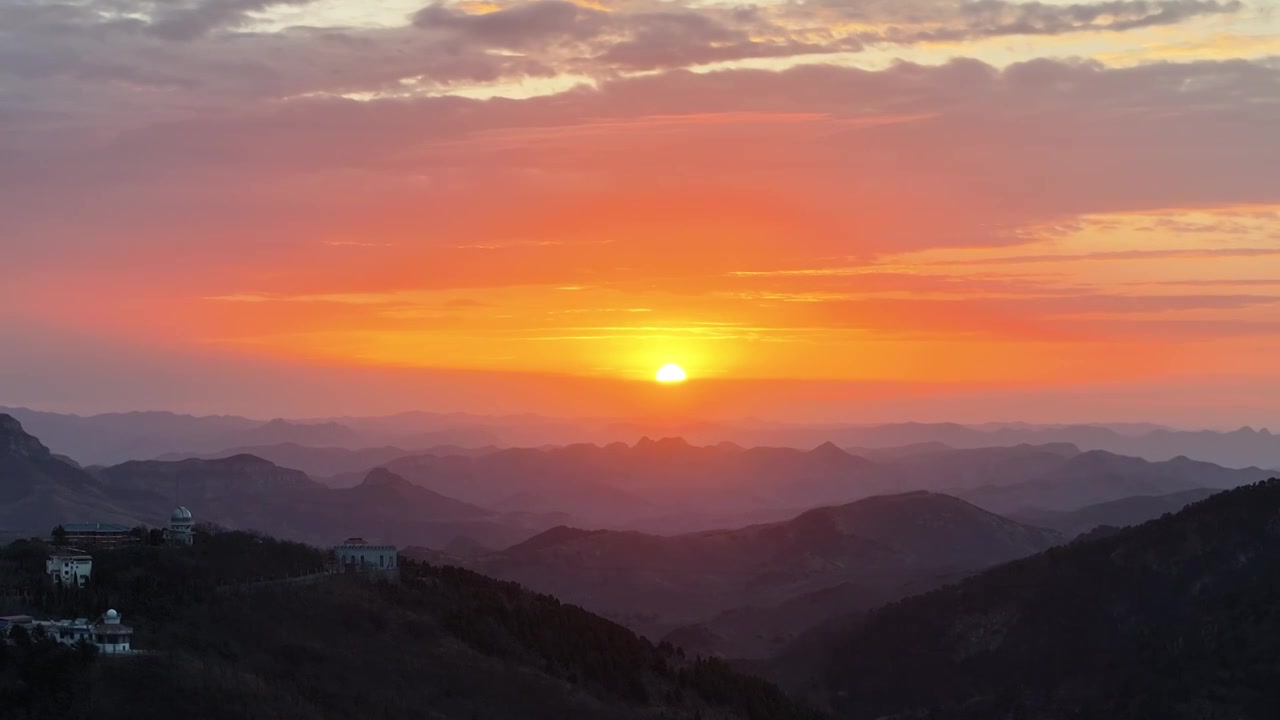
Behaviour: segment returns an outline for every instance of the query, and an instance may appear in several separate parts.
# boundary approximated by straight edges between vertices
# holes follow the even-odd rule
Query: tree
[[[64,526],[60,524],[53,529],[51,534],[54,545],[59,547],[66,546],[68,542],[67,538],[68,534]]]

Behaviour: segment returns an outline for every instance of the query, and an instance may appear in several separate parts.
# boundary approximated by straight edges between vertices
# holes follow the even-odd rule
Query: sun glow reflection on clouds
[[[1020,36],[965,15],[933,20],[961,3],[940,0],[768,3],[757,12],[728,13],[726,3],[619,0],[605,17],[564,11],[530,22],[474,22],[481,14],[555,3],[446,3],[427,23],[410,20],[428,1],[281,3],[245,16],[200,12],[204,0],[89,0],[0,4],[0,55],[30,60],[0,66],[0,119],[0,181],[10,283],[0,283],[0,300],[33,327],[78,329],[130,342],[376,372],[407,368],[653,380],[653,369],[676,357],[705,388],[730,377],[851,382],[1076,383],[1215,373],[1279,381],[1262,360],[1280,351],[1280,282],[1278,104],[1277,24],[1263,5],[1193,1],[1025,3],[1069,30]],[[1167,8],[1178,19],[1129,29],[1070,29],[1097,8]],[[888,43],[892,28],[941,25],[961,34]],[[876,16],[816,24],[811,13],[851,10]],[[67,24],[36,22],[13,6],[59,12]],[[90,6],[123,12],[95,25],[77,12]],[[88,308],[72,300],[86,291],[104,299]],[[178,8],[179,28],[152,22]]]

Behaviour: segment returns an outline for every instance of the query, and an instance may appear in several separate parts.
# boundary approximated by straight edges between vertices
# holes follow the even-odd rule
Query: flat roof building
[[[95,646],[102,655],[125,655],[133,653],[132,644],[133,629],[121,623],[121,616],[116,610],[110,609],[96,621],[91,623],[88,619],[45,621],[35,621],[31,626],[41,628],[49,637],[64,645],[73,646],[81,642],[86,642]]]
[[[68,587],[83,587],[90,579],[92,568],[92,556],[81,550],[69,548],[54,549],[46,561],[46,572],[54,583]]]
[[[341,571],[347,573],[367,573],[380,575],[388,579],[398,579],[398,549],[392,545],[371,545],[362,538],[349,538],[343,543],[335,547],[333,551]]]
[[[137,541],[131,534],[131,529],[123,525],[108,523],[74,523],[61,526],[65,534],[62,539],[66,544],[77,547],[91,546],[109,548],[122,546]],[[54,537],[55,542],[61,538]]]

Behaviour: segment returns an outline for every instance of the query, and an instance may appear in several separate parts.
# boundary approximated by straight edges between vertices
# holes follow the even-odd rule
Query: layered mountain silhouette
[[[1068,510],[1132,496],[1160,495],[1205,488],[1227,489],[1269,478],[1271,473],[1258,468],[1230,469],[1182,457],[1155,463],[1136,458],[1119,456],[1102,450],[1077,454],[1046,473],[1012,484],[977,488],[961,493],[966,499],[996,512],[1008,513],[1033,508]]]
[[[841,424],[804,425],[755,422],[661,425],[557,419],[528,415],[500,417],[416,412],[382,417],[347,417],[267,422],[235,416],[195,417],[162,412],[116,413],[84,417],[1,407],[0,411],[15,416],[33,433],[82,464],[107,464],[179,454],[184,456],[231,455],[231,451],[292,442],[304,446],[345,448],[398,447],[416,452],[429,447],[452,445],[469,448],[485,446],[534,447],[582,442],[606,444],[620,438],[682,436],[694,444],[715,445],[728,440],[743,446],[813,447],[828,442],[869,456],[904,447],[915,451],[928,447],[960,449],[1065,444],[1160,462],[1182,456],[1230,467],[1280,467],[1280,437],[1265,429],[1243,427],[1230,432],[1177,430],[1146,424],[1076,425],[909,423],[864,426]],[[324,475],[366,469],[371,466],[313,474]]]
[[[36,438],[26,433],[18,421],[7,415],[0,414],[0,529],[19,530],[37,528],[47,533],[53,526],[82,517],[101,522],[131,524],[139,520],[135,510],[117,501],[91,476],[75,465],[54,455]]]
[[[555,528],[507,550],[470,561],[470,566],[486,574],[518,582],[620,620],[650,634],[711,617],[744,606],[773,606],[812,593],[851,583],[861,589],[867,603],[882,602],[945,579],[1040,551],[1060,540],[1057,533],[1021,525],[945,495],[919,492],[872,498],[848,505],[810,511],[786,522],[666,537],[640,533]]]
[[[414,482],[442,493],[497,510],[563,511],[590,525],[674,531],[729,525],[754,514],[783,511],[782,515],[793,515],[805,509],[865,497],[892,487],[890,480],[873,462],[847,453],[829,444],[810,451],[782,448],[754,448],[746,450],[730,445],[694,446],[679,438],[644,439],[631,446],[619,442],[603,446],[582,444],[542,449],[509,449],[472,457],[423,455],[390,461],[386,466]]]
[[[113,464],[131,460],[148,459],[172,453],[212,453],[232,448],[293,443],[310,446],[360,447],[368,444],[358,433],[343,425],[333,422],[303,422],[278,419],[265,422],[230,416],[195,417],[164,412],[113,413],[86,417],[40,412],[19,408],[0,408],[0,412],[9,414],[19,421],[32,433],[84,465]]]
[[[1095,540],[1082,541],[994,569],[957,584],[887,606],[842,629],[829,626],[797,642],[773,662],[774,673],[798,691],[813,696],[844,719],[908,718],[1073,717],[1148,718],[1270,717],[1280,705],[1280,683],[1276,683],[1275,639],[1280,623],[1280,483],[1272,480],[1214,495],[1172,515]]]
[[[1128,497],[1085,507],[1071,511],[1034,510],[1023,513],[1013,513],[1010,517],[1030,525],[1055,529],[1068,538],[1073,538],[1101,527],[1120,528],[1141,524],[1167,513],[1177,512],[1186,506],[1220,492],[1216,489],[1202,488],[1164,495]]]
[[[677,438],[600,446],[582,444],[555,448],[502,450],[476,455],[417,455],[391,460],[386,466],[415,483],[445,495],[499,511],[565,512],[579,525],[672,534],[782,520],[812,508],[845,504],[867,497],[920,489],[957,495],[997,514],[1035,510],[1067,511],[1137,495],[1160,495],[1200,488],[1227,488],[1258,481],[1270,474],[1257,468],[1231,469],[1181,458],[1159,463],[1097,451],[1083,452],[1069,444],[958,449],[928,445],[862,458],[826,442],[812,450],[761,447],[745,449],[732,445],[696,446]],[[355,481],[355,475],[335,480],[339,484]]]
[[[353,535],[405,545],[416,543],[444,546],[461,537],[492,547],[503,547],[527,538],[565,518],[559,515],[505,514],[449,498],[412,484],[385,469],[374,469],[355,487],[334,490],[310,479],[304,472],[281,467],[249,454],[214,460],[136,461],[86,471],[56,457],[13,418],[0,415],[0,530],[45,536],[54,525],[78,522],[107,522],[133,525],[164,526],[173,507],[179,503],[195,509],[197,521],[235,529],[251,529],[326,546]]]
[[[317,481],[334,486],[353,486],[361,481],[369,469],[382,466],[397,459],[414,455],[427,454],[439,456],[461,455],[466,456],[493,452],[497,448],[465,448],[458,446],[433,446],[424,451],[411,451],[392,446],[356,449],[310,446],[292,443],[238,447],[211,453],[170,453],[155,458],[164,461],[176,461],[190,459],[218,459],[240,455],[252,455],[269,461],[280,466],[301,470]],[[331,482],[332,476],[345,476],[341,481]]]

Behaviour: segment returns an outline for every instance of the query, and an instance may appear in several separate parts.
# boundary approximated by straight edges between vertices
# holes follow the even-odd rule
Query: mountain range
[[[192,508],[198,521],[229,528],[252,529],[328,547],[351,535],[418,549],[416,557],[468,567],[573,601],[655,638],[670,636],[707,654],[760,657],[828,618],[882,604],[1036,552],[1100,525],[1136,524],[1195,500],[1169,498],[1166,491],[1203,493],[1255,480],[1261,471],[1231,470],[1183,459],[1160,464],[1060,445],[955,450],[929,446],[867,460],[827,442],[812,450],[693,445],[677,438],[621,444],[497,450],[471,455],[411,455],[362,472],[345,485],[331,486],[253,455],[169,461],[138,461],[83,469],[55,455],[10,417],[0,424],[1,530],[43,534],[58,523],[99,521],[162,526],[178,503]],[[992,512],[1014,510],[1018,521]]]
[[[558,524],[659,534],[676,534],[784,521],[813,508],[844,505],[867,497],[921,489],[957,496],[996,513],[1068,512],[1099,503],[1199,489],[1223,489],[1260,480],[1270,473],[1255,468],[1229,469],[1184,458],[1158,463],[1063,444],[963,449],[926,445],[861,457],[826,442],[811,450],[766,447],[744,448],[728,443],[699,447],[679,438],[599,445],[582,444],[534,449],[496,449],[399,456],[398,448],[358,451],[287,444],[267,446],[313,470],[324,470],[328,459],[351,468],[370,460],[375,466],[317,481],[311,475],[250,454],[176,461],[130,461],[113,466],[80,468],[73,461],[53,454],[11,418],[5,425],[10,463],[18,463],[4,486],[11,503],[1,509],[4,530],[44,530],[48,520],[158,523],[179,502],[197,506],[202,519],[232,527],[251,527],[319,542],[348,529],[363,535],[383,534],[385,541],[442,548],[460,537],[488,548],[502,548]],[[373,469],[383,468],[408,482],[365,487]],[[360,508],[383,502],[395,505],[397,510]]]
[[[252,455],[83,467],[51,451],[12,417],[0,415],[0,527],[38,530],[77,520],[161,523],[176,502],[191,505],[203,521],[330,544],[348,535],[434,547],[420,556],[470,569],[410,566],[408,589],[336,583],[318,596],[303,588],[228,594],[225,601],[160,608],[165,583],[185,599],[209,582],[181,576],[197,565],[155,548],[130,549],[167,568],[135,605],[182,622],[150,636],[169,661],[142,665],[148,683],[102,671],[81,684],[107,705],[143,689],[183,696],[195,685],[185,669],[232,663],[248,676],[218,670],[217,691],[203,706],[225,708],[215,697],[256,698],[266,717],[298,705],[295,696],[262,693],[263,683],[303,689],[355,671],[343,656],[387,658],[385,642],[425,644],[431,668],[412,668],[449,677],[444,716],[466,717],[497,689],[488,677],[547,699],[544,708],[583,717],[808,717],[767,686],[691,656],[734,656],[839,718],[1143,718],[1266,717],[1280,704],[1273,639],[1280,625],[1280,480],[1248,483],[1264,471],[1231,469],[1183,458],[1154,462],[1061,444],[960,449],[928,444],[856,455],[827,442],[812,450],[692,445],[680,439],[396,458],[338,489]],[[566,521],[591,513],[644,519],[708,510],[691,503],[731,495],[724,513],[782,513],[788,505],[850,495],[855,499],[795,511],[786,519],[726,529],[660,535],[631,529],[571,528]],[[321,563],[319,551],[283,547],[282,562]],[[191,558],[206,557],[236,533],[212,532]],[[586,611],[599,612],[663,643],[658,647]],[[381,669],[409,679],[411,666],[378,660]],[[548,509],[580,492],[585,499],[568,513]],[[520,717],[506,702],[483,706],[490,715]],[[24,557],[39,575],[43,555],[37,543]],[[309,640],[305,626],[335,627],[343,628]],[[270,656],[254,651],[265,637],[277,648]],[[111,553],[102,557],[103,583],[111,578]],[[259,536],[243,536],[253,547],[273,545]],[[344,709],[356,696],[336,693]],[[262,560],[254,549],[239,564]],[[242,575],[251,569],[218,561]],[[208,627],[230,628],[215,639]],[[622,501],[640,507],[628,517]]]
[[[502,511],[564,512],[580,527],[627,529],[663,535],[784,520],[812,508],[845,504],[867,497],[913,490],[928,490],[962,497],[987,510],[1003,514],[1033,510],[1066,511],[1137,495],[1158,495],[1202,488],[1229,488],[1267,478],[1271,473],[1257,468],[1232,469],[1182,458],[1158,463],[1063,444],[963,449],[959,450],[931,445],[861,457],[826,442],[811,450],[759,447],[745,449],[729,443],[697,447],[680,438],[643,439],[634,445],[615,443],[603,446],[584,444],[536,449],[506,449],[467,456],[424,454],[394,458],[385,466],[411,482],[476,505]],[[351,484],[361,477],[356,473],[327,479],[333,485]]]
[[[461,502],[412,484],[386,470],[374,469],[355,487],[334,489],[311,480],[306,474],[247,454],[214,460],[132,461],[105,468],[80,469],[56,456],[12,418],[0,414],[0,529],[42,535],[58,524],[78,522],[109,522],[130,525],[164,526],[175,505],[194,507],[198,522],[260,531],[329,547],[351,535],[405,545],[416,543],[444,546],[463,536],[492,547],[505,547],[566,519],[559,514],[502,513]]]
[[[1228,467],[1280,467],[1280,437],[1267,430],[1244,427],[1232,431],[1178,430],[1150,424],[1036,425],[1024,423],[991,423],[971,426],[952,423],[903,423],[879,425],[821,424],[787,424],[762,422],[647,424],[596,418],[560,419],[531,415],[499,416],[416,412],[380,417],[342,417],[264,421],[232,416],[195,417],[159,411],[80,416],[0,407],[0,411],[18,419],[33,433],[82,464],[112,464],[135,459],[155,459],[171,455],[235,454],[226,451],[287,443],[354,450],[392,446],[418,452],[434,446],[481,447],[537,447],[583,442],[607,444],[622,438],[680,436],[699,446],[731,441],[743,446],[810,447],[829,441],[841,447],[865,451],[910,446],[944,446],[955,449],[1063,444],[1161,462],[1183,456]]]

